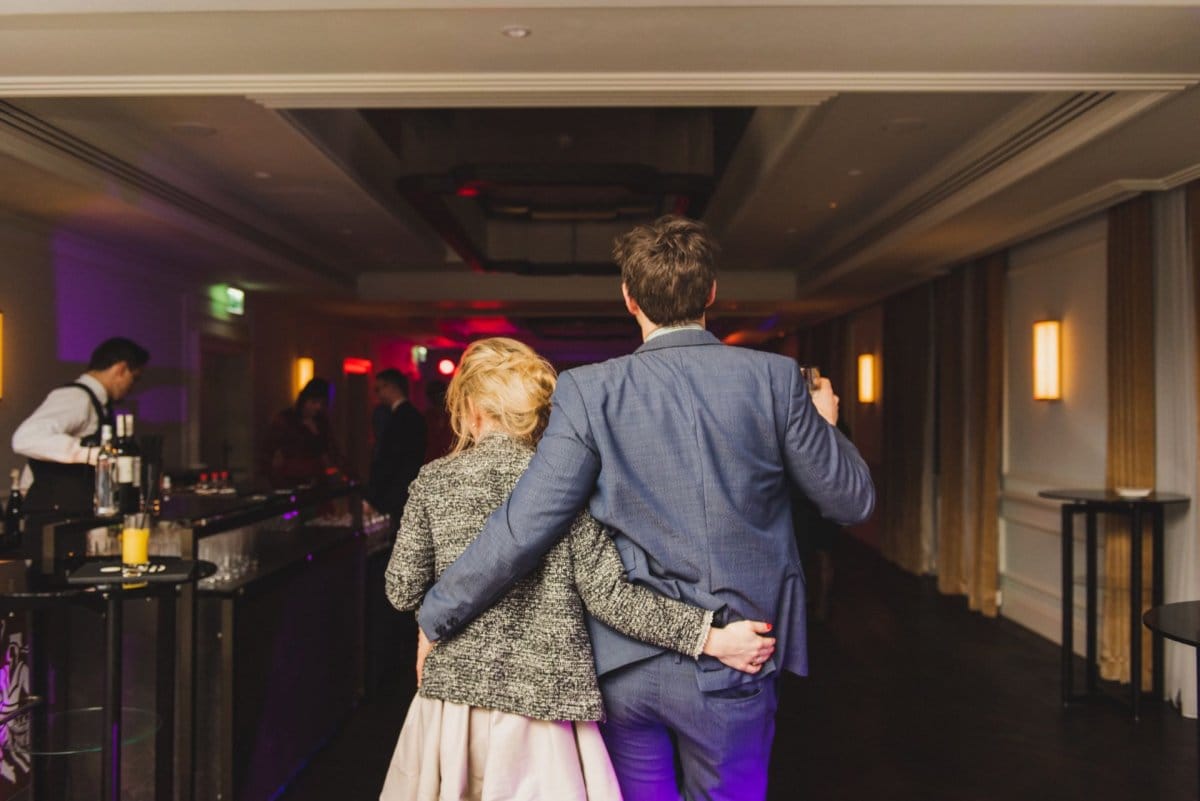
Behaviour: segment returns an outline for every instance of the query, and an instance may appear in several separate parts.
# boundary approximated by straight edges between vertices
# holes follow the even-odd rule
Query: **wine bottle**
[[[23,516],[22,512],[23,498],[19,487],[21,471],[17,469],[11,470],[12,486],[5,510],[5,514],[1,549],[5,551],[15,550],[20,548],[22,540]]]
[[[117,492],[117,453],[112,441],[113,435],[113,427],[106,424],[101,427],[101,444],[97,458],[94,499],[95,513],[100,516],[115,516],[119,511]]]
[[[118,503],[122,514],[135,514],[141,511],[142,494],[141,485],[142,460],[139,447],[133,431],[134,425],[132,414],[122,414],[117,417],[117,428],[118,436],[115,445],[117,451]]]

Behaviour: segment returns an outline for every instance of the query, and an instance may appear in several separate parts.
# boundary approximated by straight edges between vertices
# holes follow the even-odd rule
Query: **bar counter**
[[[385,518],[365,515],[358,484],[339,481],[316,487],[257,494],[174,494],[164,501],[150,537],[150,556],[176,556],[215,563],[218,572],[194,585],[179,588],[170,621],[162,621],[154,599],[124,603],[124,708],[127,715],[153,715],[171,730],[127,746],[122,767],[122,796],[130,801],[157,799],[235,801],[275,797],[342,721],[363,695],[367,650],[368,562],[386,559],[391,534]],[[48,699],[39,714],[52,721],[97,705],[100,694],[97,665],[103,650],[103,620],[94,609],[76,607],[30,614],[33,693]],[[90,558],[120,554],[118,518],[30,519],[25,539],[29,584],[60,576]],[[79,754],[34,759],[31,798],[58,801],[96,798],[101,768],[95,755]],[[170,758],[173,787],[155,787],[156,763]],[[163,659],[160,649],[173,642],[174,660]],[[173,675],[164,676],[161,664],[173,665]]]

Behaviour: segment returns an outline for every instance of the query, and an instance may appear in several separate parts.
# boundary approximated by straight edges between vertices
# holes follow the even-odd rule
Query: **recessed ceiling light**
[[[837,201],[832,201],[832,199],[828,204],[830,209],[837,209],[838,205]]]
[[[857,177],[862,175],[863,171],[857,168],[853,168],[848,171],[848,175],[852,177]]]
[[[257,170],[253,172],[253,177],[260,180],[266,180],[272,178],[272,174],[270,172],[263,170]]]
[[[177,134],[196,137],[207,137],[217,134],[217,129],[212,126],[198,122],[182,121],[170,124],[170,129]]]
[[[502,34],[513,39],[521,39],[529,37],[533,32],[529,27],[521,25],[508,25],[501,29]]]

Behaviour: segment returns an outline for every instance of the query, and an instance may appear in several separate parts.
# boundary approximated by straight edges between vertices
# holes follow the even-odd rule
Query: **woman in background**
[[[294,406],[278,412],[270,423],[264,448],[266,473],[273,487],[284,488],[320,481],[330,468],[336,468],[339,462],[339,454],[332,437],[328,416],[330,384],[322,378],[312,378],[301,390]]]
[[[558,801],[617,801],[621,793],[595,722],[603,718],[603,709],[583,610],[625,634],[694,658],[704,652],[737,669],[754,672],[775,646],[766,623],[743,621],[721,629],[711,628],[712,613],[628,583],[615,546],[598,522],[585,513],[576,520],[569,534],[547,553],[540,566],[452,639],[438,643],[428,654],[381,795],[381,801],[444,801],[451,799],[554,799]],[[457,442],[451,455],[427,464],[413,484],[386,575],[388,599],[400,610],[415,609],[432,583],[476,537],[489,515],[505,500],[527,466],[548,418],[556,377],[552,367],[529,347],[505,337],[474,342],[465,352],[448,390],[447,405]]]

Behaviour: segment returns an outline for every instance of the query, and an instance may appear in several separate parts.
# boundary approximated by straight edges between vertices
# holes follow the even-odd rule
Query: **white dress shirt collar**
[[[686,323],[686,324],[670,326],[664,326],[656,329],[646,336],[644,341],[648,342],[657,337],[681,331],[694,330],[704,330],[704,326],[698,323]]]

